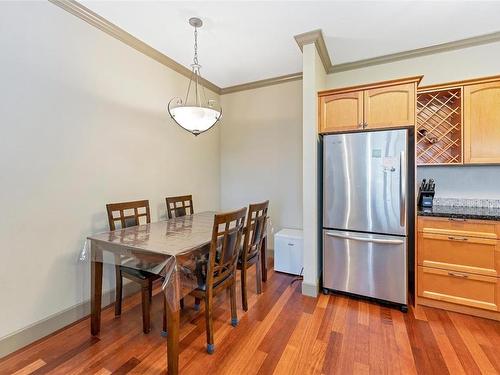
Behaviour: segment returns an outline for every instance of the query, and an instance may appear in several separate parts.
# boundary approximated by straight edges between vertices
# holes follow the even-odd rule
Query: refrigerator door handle
[[[352,236],[336,233],[330,232],[326,232],[326,235],[331,237],[335,237],[344,239],[353,240],[364,242],[370,242],[378,244],[403,244],[404,242],[403,240],[387,239],[378,239],[359,237]]]
[[[405,152],[401,150],[400,157],[400,226],[403,227],[405,226],[406,218],[406,163]]]

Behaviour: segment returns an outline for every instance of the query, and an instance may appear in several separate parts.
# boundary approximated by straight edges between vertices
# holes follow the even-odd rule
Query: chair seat
[[[158,276],[148,272],[123,266],[120,266],[121,271],[126,274],[133,276],[142,280],[147,280],[151,278],[155,278]]]
[[[231,277],[231,276],[229,273],[225,278],[218,281],[219,282],[214,283],[213,288],[216,289],[218,285],[222,284],[225,281]],[[206,291],[206,282],[202,282],[204,283],[199,283],[197,289],[196,287],[195,291]]]
[[[258,253],[255,253],[252,257],[247,259],[247,264],[251,263],[255,263],[256,260],[258,256]],[[241,256],[240,256],[238,260],[237,266],[239,270],[241,268],[243,264],[243,260]]]

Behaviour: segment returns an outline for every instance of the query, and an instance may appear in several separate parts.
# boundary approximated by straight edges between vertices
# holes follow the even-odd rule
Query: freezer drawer
[[[375,298],[401,304],[407,304],[407,238],[401,237],[332,230],[323,230],[323,286],[327,288]]]

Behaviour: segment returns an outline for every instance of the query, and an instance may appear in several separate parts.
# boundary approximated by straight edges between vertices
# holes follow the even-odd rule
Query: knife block
[[[418,198],[417,203],[418,207],[431,208],[433,205],[433,199],[435,194],[435,190],[429,191],[431,190],[423,190],[419,188]]]

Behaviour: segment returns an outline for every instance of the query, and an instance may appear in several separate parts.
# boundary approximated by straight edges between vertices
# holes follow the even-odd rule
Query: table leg
[[[102,286],[102,281],[103,263],[96,261],[91,261],[91,334],[95,336],[99,334],[100,330],[101,312]]]
[[[177,375],[179,371],[179,332],[180,310],[176,309],[175,311],[171,309],[170,303],[167,303],[167,327],[168,327],[167,344],[168,373],[168,375]]]
[[[267,281],[267,236],[264,236],[262,240],[261,249],[261,261],[262,281],[265,282]]]

